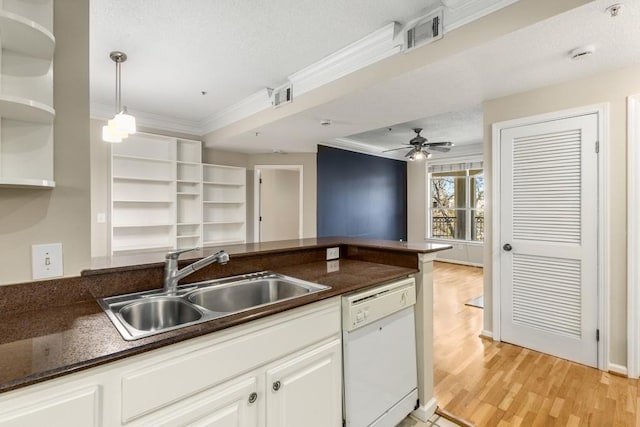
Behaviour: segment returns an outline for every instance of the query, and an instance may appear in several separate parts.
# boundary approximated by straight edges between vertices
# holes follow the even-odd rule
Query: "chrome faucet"
[[[222,264],[226,264],[229,260],[229,255],[225,250],[221,250],[211,255],[201,259],[179,270],[178,269],[178,259],[181,254],[187,252],[200,249],[201,248],[192,248],[190,249],[186,249],[171,251],[166,254],[165,258],[164,285],[164,291],[169,295],[175,295],[177,291],[177,287],[178,281],[192,273],[215,262]]]

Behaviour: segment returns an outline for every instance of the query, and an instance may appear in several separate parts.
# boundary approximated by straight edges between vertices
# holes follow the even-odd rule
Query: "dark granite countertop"
[[[121,260],[102,265],[95,270],[84,272],[82,278],[67,278],[64,287],[57,282],[41,282],[40,294],[24,296],[35,305],[33,310],[6,311],[6,301],[0,303],[0,393],[43,381],[220,330],[256,319],[376,284],[417,273],[417,256],[407,258],[416,260],[414,265],[401,259],[396,264],[347,258],[340,258],[338,271],[328,272],[326,261],[308,261],[314,257],[302,255],[297,264],[290,262],[270,270],[293,277],[330,286],[328,290],[179,329],[132,341],[124,340],[95,300],[95,292],[87,290],[81,283],[107,273],[125,274],[127,269]],[[445,245],[425,245],[417,247],[401,243],[352,239],[337,239],[305,239],[292,246],[291,241],[256,245],[248,245],[228,250],[233,254],[261,254],[297,251],[301,248],[319,248],[339,244],[349,244],[359,248],[373,248],[412,254],[439,251],[450,247]],[[62,289],[76,285],[79,294],[76,301],[63,304],[47,304],[47,300],[69,292]],[[0,287],[0,299],[4,299],[10,288]],[[150,260],[158,255],[142,255]],[[20,290],[25,286],[11,285]]]

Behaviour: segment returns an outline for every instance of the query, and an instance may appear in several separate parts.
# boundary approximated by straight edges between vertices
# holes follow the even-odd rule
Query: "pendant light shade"
[[[116,74],[115,101],[116,113],[113,119],[108,121],[107,125],[103,127],[103,141],[114,143],[118,143],[125,139],[131,134],[135,134],[137,130],[135,117],[129,114],[126,106],[121,106],[121,64],[127,60],[127,56],[124,52],[114,51],[110,53],[110,58],[116,63]]]

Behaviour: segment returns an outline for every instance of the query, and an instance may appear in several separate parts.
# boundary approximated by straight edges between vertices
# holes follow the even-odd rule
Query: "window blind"
[[[453,172],[463,171],[469,169],[483,169],[483,161],[474,161],[470,162],[466,162],[456,163],[444,164],[428,165],[428,171],[430,173]]]

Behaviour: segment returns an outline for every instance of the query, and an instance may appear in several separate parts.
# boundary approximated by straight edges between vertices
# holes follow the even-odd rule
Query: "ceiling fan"
[[[438,142],[430,142],[424,137],[420,135],[422,128],[414,128],[413,131],[417,134],[406,145],[412,147],[405,156],[411,161],[416,160],[421,160],[430,158],[432,155],[430,151],[448,152],[454,145],[453,143],[448,141]],[[406,146],[383,151],[384,152],[396,151],[397,150],[406,149]]]

